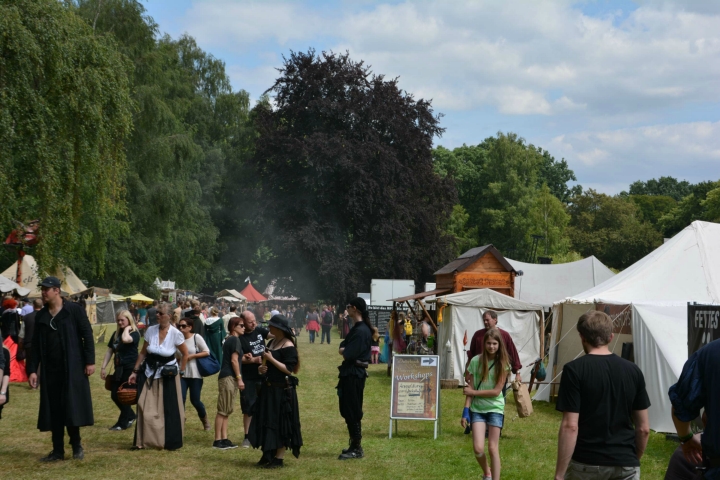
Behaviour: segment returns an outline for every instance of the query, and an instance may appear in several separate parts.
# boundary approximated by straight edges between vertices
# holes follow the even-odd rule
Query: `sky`
[[[419,98],[430,99],[445,131],[434,143],[448,148],[477,144],[499,132],[515,132],[528,142],[549,151],[557,159],[565,158],[582,186],[615,195],[634,181],[669,176],[694,182],[720,179],[720,1],[710,0],[476,0],[428,1],[315,0],[311,1],[153,0],[142,2],[161,30],[175,38],[185,33],[193,36],[203,50],[224,61],[234,89],[246,89],[255,100],[272,85],[289,51],[348,51],[353,59],[371,65],[373,73],[399,78],[399,87]]]

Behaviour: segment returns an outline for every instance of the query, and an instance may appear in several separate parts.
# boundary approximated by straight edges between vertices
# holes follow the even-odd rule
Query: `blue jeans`
[[[314,343],[315,337],[315,331],[309,331],[309,337],[310,343]]]
[[[504,415],[499,413],[479,413],[470,411],[470,415],[471,419],[471,423],[482,422],[494,427],[503,428],[504,420]]]
[[[191,403],[196,410],[201,419],[205,418],[207,415],[205,407],[200,398],[203,384],[203,378],[187,378],[181,377],[181,387],[183,403],[185,406],[187,390],[190,389],[190,399]]]
[[[322,326],[321,339],[321,343],[325,342],[325,338],[327,338],[327,343],[330,344],[330,335],[332,327],[332,326]]]

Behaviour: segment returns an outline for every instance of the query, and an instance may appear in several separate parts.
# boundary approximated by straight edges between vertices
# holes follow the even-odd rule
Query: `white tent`
[[[31,255],[24,255],[21,265],[21,280],[20,285],[31,290],[27,297],[34,298],[40,298],[40,288],[37,284],[41,281],[37,263]],[[52,275],[58,278],[61,282],[61,290],[67,294],[75,295],[88,289],[85,285],[69,267],[60,267]],[[6,278],[13,280],[17,277],[17,263],[14,263],[0,275]]]
[[[541,306],[521,301],[489,289],[473,289],[457,293],[436,297],[438,306],[447,305],[443,311],[443,320],[438,326],[438,349],[442,358],[443,378],[456,379],[463,384],[463,374],[467,360],[467,352],[464,348],[463,339],[467,333],[468,345],[474,333],[484,327],[482,316],[485,311],[494,309],[498,314],[498,326],[510,334],[517,349],[523,368],[520,373],[526,381],[530,378],[530,365],[539,357],[541,320],[544,314]]]
[[[15,291],[21,296],[26,296],[30,293],[30,289],[23,287],[16,283],[14,281],[3,276],[0,276],[0,293],[6,293],[10,292]]]
[[[616,327],[630,327],[624,332],[618,332],[611,345],[613,352],[620,353],[623,342],[633,342],[635,358],[646,378],[646,385],[656,384],[661,386],[651,397],[651,402],[658,406],[651,420],[651,429],[662,431],[673,428],[662,417],[669,418],[670,412],[666,401],[667,389],[661,384],[677,378],[676,371],[687,358],[687,328],[686,311],[681,311],[681,306],[691,302],[714,304],[720,303],[720,232],[720,224],[696,221],[665,243],[627,269],[598,286],[553,305],[554,319],[548,370],[554,379],[561,374],[563,365],[583,353],[576,327],[577,319],[585,312],[597,309],[600,303],[616,318]],[[548,400],[550,388],[542,388],[534,398],[540,400]],[[633,333],[640,335],[634,339]],[[659,340],[662,334],[667,337]]]
[[[219,292],[215,296],[222,298],[227,297],[231,297],[235,300],[232,301],[247,301],[247,298],[243,295],[237,291],[233,289],[226,289]]]
[[[515,298],[546,307],[551,307],[554,303],[585,291],[606,281],[616,274],[593,256],[578,261],[561,264],[531,264],[510,259],[506,259],[516,271],[522,271],[524,275],[515,277]]]

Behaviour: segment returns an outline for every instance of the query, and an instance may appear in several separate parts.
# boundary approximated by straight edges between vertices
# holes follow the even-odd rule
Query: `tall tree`
[[[659,219],[658,224],[660,230],[664,233],[665,237],[671,237],[686,227],[695,220],[717,221],[716,210],[717,195],[720,188],[720,181],[717,182],[707,181],[696,184],[691,187],[691,193],[685,197],[674,207]]]
[[[0,3],[0,206],[0,233],[7,234],[16,220],[41,219],[42,239],[34,253],[42,268],[51,268],[84,258],[98,270],[102,270],[107,255],[105,239],[123,226],[116,221],[125,211],[123,180],[127,168],[123,144],[130,132],[133,103],[130,97],[128,75],[133,66],[118,51],[113,39],[94,36],[91,28],[56,0],[18,0]]]
[[[547,256],[563,255],[567,253],[569,248],[569,240],[566,235],[566,229],[570,220],[570,216],[566,210],[566,206],[553,194],[548,186],[545,183],[537,192],[535,198],[534,203],[530,211],[530,218],[532,227],[530,231],[543,236],[541,244],[540,254]],[[529,237],[526,241],[530,241]]]
[[[679,181],[673,177],[661,177],[658,179],[651,179],[647,181],[636,181],[631,184],[629,190],[630,195],[668,196],[677,201],[681,200],[692,193],[693,187],[688,181]]]
[[[643,221],[637,206],[624,196],[609,196],[590,189],[574,197],[569,207],[571,218],[568,234],[573,250],[584,256],[594,255],[607,265],[619,269],[624,269],[652,251],[662,243],[662,237],[649,222]]]
[[[291,277],[304,296],[322,295],[339,300],[367,288],[372,277],[426,279],[451,256],[451,240],[441,232],[457,197],[452,182],[441,178],[432,171],[432,141],[443,132],[429,102],[399,90],[397,82],[372,73],[362,62],[355,62],[347,54],[323,53],[319,55],[311,50],[306,53],[292,53],[280,69],[280,76],[270,90],[275,106],[259,105],[256,110],[258,137],[252,162],[260,179],[265,207],[261,214],[269,221],[273,251],[277,253],[275,272]]]

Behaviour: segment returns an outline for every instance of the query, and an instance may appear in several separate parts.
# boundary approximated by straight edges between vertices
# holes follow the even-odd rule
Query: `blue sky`
[[[294,50],[348,50],[354,59],[363,59],[378,73],[400,78],[400,87],[420,98],[432,98],[435,111],[443,113],[442,124],[447,130],[435,143],[450,148],[478,143],[497,132],[512,132],[568,161],[583,186],[614,194],[626,188],[632,181],[670,175],[693,182],[720,179],[720,2],[704,0],[469,1],[322,1],[150,0],[144,4],[163,32],[175,37],[186,33],[196,38],[200,47],[225,62],[234,88],[247,90],[254,99],[271,86],[283,56]]]

